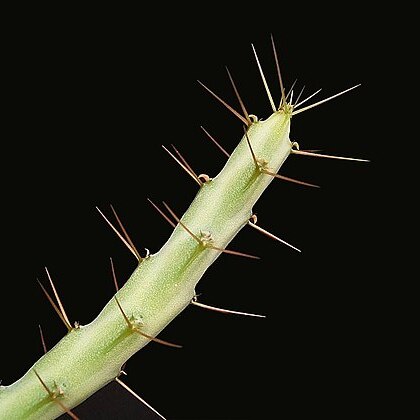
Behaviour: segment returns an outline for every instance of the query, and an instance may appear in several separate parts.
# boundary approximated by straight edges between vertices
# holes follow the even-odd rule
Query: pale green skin
[[[53,348],[36,362],[22,378],[9,386],[0,386],[0,419],[53,419],[63,414],[63,410],[49,395],[35,374],[34,369],[52,392],[62,389],[63,395],[58,398],[67,408],[73,408],[118,376],[123,363],[150,341],[129,328],[113,297],[90,324],[73,329]],[[182,226],[177,225],[169,239],[160,250],[140,263],[124,286],[115,294],[127,316],[141,322],[141,330],[154,337],[190,304],[195,294],[195,287],[206,270],[220,254],[220,251],[204,247],[191,237]],[[256,168],[250,149],[244,136],[217,177],[203,184],[200,190],[181,220],[198,237],[201,231],[210,232],[215,246],[225,248],[241,229],[246,225],[252,214],[252,207],[272,180],[272,176],[263,173]],[[257,158],[266,160],[270,171],[276,173],[291,152],[292,144],[289,138],[291,113],[281,110],[272,114],[267,120],[252,123],[248,130],[248,136]]]

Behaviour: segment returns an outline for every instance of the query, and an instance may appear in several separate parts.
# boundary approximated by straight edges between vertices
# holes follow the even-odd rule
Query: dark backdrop
[[[181,11],[162,8],[165,18],[155,11],[113,10],[21,11],[12,17],[14,24],[7,43],[7,87],[11,92],[6,115],[11,128],[4,137],[2,156],[2,325],[0,376],[7,385],[25,373],[42,353],[37,324],[42,325],[47,346],[52,347],[66,332],[35,281],[48,282],[43,267],[49,267],[70,318],[84,324],[90,322],[114,293],[108,258],[112,255],[121,284],[135,267],[135,261],[95,211],[97,205],[110,216],[109,203],[114,205],[137,246],[156,252],[168,237],[171,228],[151,207],[145,198],[168,202],[181,215],[196,193],[196,186],[160,147],[174,143],[197,171],[215,175],[222,167],[225,157],[211,144],[200,129],[201,124],[231,151],[243,133],[241,123],[202,89],[195,80],[200,79],[238,109],[224,66],[229,66],[249,110],[263,119],[271,114],[250,46],[254,43],[277,101],[279,94],[270,42],[270,32],[277,41],[285,84],[289,87],[297,77],[297,90],[306,84],[306,95],[322,87],[321,99],[360,82],[363,86],[339,99],[293,118],[291,136],[306,149],[321,149],[327,153],[373,159],[370,164],[290,157],[282,173],[321,185],[319,191],[275,180],[255,207],[259,223],[303,250],[301,255],[246,228],[232,243],[232,248],[262,256],[261,262],[224,255],[216,261],[196,288],[203,302],[234,309],[267,314],[265,320],[222,315],[190,307],[160,334],[162,338],[184,344],[180,351],[151,343],[128,362],[126,383],[169,419],[226,419],[301,418],[312,414],[334,419],[346,414],[356,415],[371,398],[371,386],[377,368],[375,327],[380,321],[373,307],[377,285],[370,261],[375,187],[373,181],[375,139],[363,108],[372,98],[370,87],[371,36],[364,17],[357,12],[334,10],[333,17],[322,10],[240,10],[236,16],[204,9],[188,18]],[[114,384],[75,411],[82,418],[142,418],[142,407]]]

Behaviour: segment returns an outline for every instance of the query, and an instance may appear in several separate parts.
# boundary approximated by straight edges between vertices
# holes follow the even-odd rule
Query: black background
[[[298,77],[297,90],[306,84],[306,95],[322,87],[320,99],[361,82],[359,89],[292,119],[291,137],[306,149],[321,149],[327,153],[372,159],[370,165],[291,156],[281,173],[321,185],[319,191],[275,180],[254,208],[260,224],[303,250],[302,255],[245,228],[229,247],[262,256],[261,262],[224,255],[210,268],[197,287],[203,302],[233,309],[266,314],[265,320],[223,315],[190,307],[160,334],[161,338],[184,344],[180,351],[151,343],[127,363],[125,382],[169,419],[225,419],[296,418],[316,414],[332,418],[358,414],[371,400],[379,362],[376,343],[381,320],[376,310],[377,282],[371,263],[376,187],[374,183],[376,141],[368,116],[360,110],[373,99],[370,67],[375,59],[374,38],[364,15],[357,10],[334,10],[332,16],[321,9],[313,10],[242,10],[233,16],[205,9],[187,17],[181,9],[156,11],[114,10],[24,10],[12,16],[13,28],[6,43],[7,96],[7,132],[2,148],[2,323],[0,376],[5,384],[18,380],[43,352],[37,326],[41,323],[48,348],[54,345],[66,331],[43,295],[35,279],[48,283],[43,267],[48,266],[70,318],[84,324],[90,322],[114,293],[109,261],[112,255],[121,285],[135,267],[135,261],[96,212],[97,205],[110,217],[109,202],[114,205],[138,248],[156,252],[170,234],[171,227],[154,211],[145,198],[166,201],[181,215],[195,195],[196,185],[160,147],[174,143],[197,171],[214,175],[223,167],[224,157],[203,135],[201,124],[231,151],[243,133],[241,123],[197,84],[198,78],[238,109],[224,66],[229,66],[250,112],[266,119],[271,109],[252,55],[251,42],[255,45],[276,101],[279,95],[269,33],[276,38],[286,87]],[[82,418],[147,418],[138,403],[113,384],[75,411]]]

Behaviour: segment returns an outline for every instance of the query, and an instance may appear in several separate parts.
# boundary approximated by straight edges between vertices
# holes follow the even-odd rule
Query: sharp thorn
[[[156,337],[154,337],[145,333],[141,330],[137,328],[133,330],[141,335],[150,340],[169,347],[176,348],[182,348],[182,345],[180,345],[163,340]]]
[[[293,90],[293,89],[297,82],[297,79],[295,79],[287,94],[286,93],[285,101],[287,102],[288,99],[290,95]]]
[[[123,232],[124,235],[131,248],[134,252],[139,262],[142,258],[139,253],[130,237],[127,232],[112,204],[110,204],[110,207],[118,224]]]
[[[307,106],[296,111],[293,111],[292,115],[295,115],[313,108],[333,99],[346,93],[360,86],[362,84],[357,84],[357,85],[342,91],[325,99],[324,99],[313,104]]]
[[[273,52],[274,54],[277,72],[278,77],[280,86],[281,94],[281,100],[279,106],[280,110],[281,106],[285,104],[286,100],[285,96],[285,92],[282,79],[281,74],[278,57],[276,49],[273,35],[271,33],[271,39]]]
[[[116,291],[117,293],[119,289],[119,287],[116,276],[114,266],[112,257],[110,257],[110,261],[112,274],[114,284]]]
[[[258,161],[254,152],[251,144],[249,138],[246,128],[244,126],[244,134],[246,138],[247,142],[248,145],[251,152],[254,163],[257,169],[259,169],[259,166]]]
[[[139,257],[136,252],[127,241],[121,234],[112,224],[99,208],[96,205],[96,208],[97,210],[111,228],[116,234],[119,238],[130,251],[140,263],[141,259],[139,259]]]
[[[47,348],[45,342],[43,333],[41,325],[39,323],[38,327],[39,327],[40,336],[43,349],[45,355],[47,352]]]
[[[213,138],[203,126],[200,126],[201,128],[208,137],[229,159],[230,155],[230,154]]]
[[[304,151],[292,149],[291,153],[299,155],[309,156],[316,157],[333,159],[342,160],[352,161],[365,162],[370,162],[370,160],[365,159],[353,158],[345,157],[330,155],[321,154],[307,151]]]
[[[296,104],[297,104],[301,97],[305,89],[305,85],[304,85],[299,93],[297,98],[296,99]],[[294,107],[295,109],[295,106]]]
[[[49,396],[53,398],[54,396],[54,394],[49,388],[43,380],[35,369],[33,369],[34,372],[38,379],[42,385],[43,387],[49,395]]]
[[[127,385],[117,377],[115,380],[120,385],[137,399],[151,410],[162,419],[165,420],[166,420],[165,417],[164,417],[149,404],[142,398],[137,394]]]
[[[174,145],[175,144],[171,144],[172,147],[177,154],[178,156],[186,167],[198,178],[197,174],[196,173],[188,163],[186,160]]]
[[[194,299],[191,301],[191,305],[192,304],[199,307],[217,312],[228,314],[233,314],[245,316],[255,317],[262,318],[266,318],[266,316],[257,314],[243,312],[225,309],[207,305],[197,301],[198,300]]]
[[[318,90],[299,103],[297,102],[297,104],[293,106],[293,109],[297,109],[297,107],[298,107],[305,103],[320,92],[321,92],[322,88]],[[300,99],[298,97],[298,99],[297,101]]]
[[[69,332],[70,330],[71,332],[72,328],[71,324],[67,321],[54,301],[45,288],[39,280],[38,278],[37,281],[41,288],[43,292],[54,309],[59,317],[66,327]]]
[[[174,228],[176,227],[176,224],[166,215],[163,212],[153,201],[148,198],[147,199],[152,205],[166,221]]]
[[[176,157],[164,146],[162,144],[162,148],[178,163],[185,172],[193,178],[195,182],[197,182],[200,187],[202,185],[202,183],[196,175],[191,171]]]
[[[56,399],[54,400],[71,418],[75,420],[79,420],[79,417],[77,416],[68,408],[60,401]]]
[[[260,259],[260,257],[253,255],[244,253],[237,251],[232,250],[223,248],[220,248],[212,245],[208,247],[211,249],[212,249],[225,253],[233,255],[240,256],[252,259]]]
[[[133,325],[132,323],[127,316],[124,311],[121,305],[116,296],[114,296],[114,298],[119,308],[121,313],[122,313],[124,319],[127,324],[127,326],[131,329],[133,329]]]
[[[195,179],[199,181],[201,187],[202,183],[198,175],[197,174],[188,163],[186,160],[178,150],[172,143],[171,145],[172,147],[187,169],[194,175]]]
[[[317,188],[320,188],[320,186],[302,181],[292,178],[288,177],[278,174],[271,172],[267,170],[262,170],[262,172],[266,174],[274,177],[280,179],[290,182],[295,183],[301,185]]]
[[[164,202],[163,203],[164,205],[171,215],[187,232],[188,233],[199,243],[201,244],[202,242],[199,237],[194,234],[176,215],[170,207]]]
[[[313,153],[317,153],[323,151],[320,149],[304,149],[306,150],[301,150],[303,151]]]
[[[239,103],[241,108],[248,123],[247,124],[247,125],[251,125],[252,122],[250,118],[246,108],[238,91],[230,72],[228,68],[227,66],[226,69],[228,76],[233,87],[234,91]]]
[[[69,415],[72,419],[77,420],[81,419],[73,413],[66,405],[57,399],[54,399],[53,401],[58,404],[65,413]]]
[[[220,102],[231,112],[245,124],[248,124],[247,119],[245,118],[238,112],[228,104],[216,94],[206,86],[200,81],[198,79],[198,83],[203,87]]]
[[[259,70],[265,89],[272,108],[273,112],[275,112],[278,110],[276,108],[271,94],[265,77],[259,60],[255,49],[253,44],[251,44],[255,57]]]
[[[282,243],[295,250],[299,252],[301,252],[301,250],[292,245],[266,230],[255,224],[250,221],[248,221],[248,225],[255,229],[264,234],[270,238]]]
[[[53,292],[61,312],[63,316],[66,321],[66,323],[72,330],[71,324],[60,299],[53,282],[47,267],[45,267],[45,270],[47,274],[50,284],[53,290]]]

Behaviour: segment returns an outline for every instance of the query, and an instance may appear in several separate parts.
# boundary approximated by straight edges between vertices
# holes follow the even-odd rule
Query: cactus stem
[[[276,178],[302,185],[312,187],[321,188],[317,185],[305,182],[288,177],[278,174],[272,172],[266,169],[267,163],[265,160],[258,159],[255,154],[252,147],[248,134],[244,126],[244,133],[256,168],[258,170],[262,173],[272,176]]]
[[[114,298],[122,314],[127,325],[130,330],[139,334],[150,340],[169,347],[180,348],[183,346],[176,344],[154,337],[149,335],[140,330],[139,325],[138,327],[138,322],[135,321],[133,322],[128,318],[116,296],[114,296]]]
[[[253,159],[255,165],[257,169],[262,169],[262,162],[258,161],[254,152],[247,132],[245,127],[243,127],[245,136]]]
[[[34,372],[41,384],[48,394],[51,400],[52,401],[61,407],[64,412],[68,414],[71,418],[75,420],[79,420],[79,417],[78,417],[63,403],[57,399],[58,396],[62,397],[64,394],[62,390],[60,388],[58,393],[56,392],[51,391],[44,381],[35,369],[33,369]]]
[[[164,201],[163,203],[166,208],[170,213],[175,220],[180,224],[180,226],[184,228],[198,243],[206,248],[208,248],[229,254],[234,255],[240,256],[253,259],[260,259],[260,257],[228,249],[222,248],[215,246],[211,243],[213,239],[212,240],[211,235],[207,232],[201,232],[201,238],[196,235],[182,222]]]

